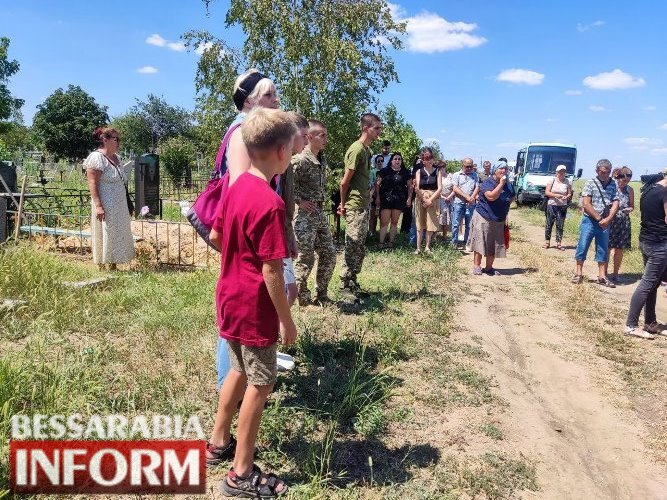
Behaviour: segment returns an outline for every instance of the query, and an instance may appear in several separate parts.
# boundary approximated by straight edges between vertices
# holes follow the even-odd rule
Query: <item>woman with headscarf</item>
[[[472,228],[471,235],[471,248],[473,252],[473,275],[487,274],[491,276],[501,274],[492,266],[496,257],[506,257],[505,235],[504,237],[507,216],[514,196],[507,179],[508,165],[503,161],[495,164],[490,171],[490,176],[480,186],[478,201],[471,223]],[[485,258],[485,268],[481,267],[482,256]]]
[[[610,254],[613,249],[613,272],[610,276],[611,282],[618,283],[618,274],[624,255],[624,250],[631,250],[631,225],[630,214],[634,209],[634,189],[628,185],[632,177],[632,171],[626,166],[612,170],[612,177],[616,183],[619,202],[618,210],[610,225],[609,234],[609,246]]]

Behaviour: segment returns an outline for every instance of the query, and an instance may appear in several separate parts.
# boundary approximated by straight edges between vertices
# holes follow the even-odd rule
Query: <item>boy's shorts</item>
[[[246,346],[234,341],[227,341],[231,368],[246,375],[248,384],[258,386],[274,385],[277,378],[277,344],[275,343],[266,347],[254,347]]]
[[[295,275],[293,265],[293,260],[294,259],[290,258],[283,259],[283,265],[284,279],[286,290],[288,285],[296,283]]]

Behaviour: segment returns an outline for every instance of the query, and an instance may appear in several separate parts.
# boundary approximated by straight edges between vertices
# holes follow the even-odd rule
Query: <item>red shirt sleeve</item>
[[[286,214],[284,207],[276,207],[264,213],[250,224],[247,231],[247,235],[254,250],[259,259],[263,262],[285,258],[289,255],[285,236],[284,227]]]

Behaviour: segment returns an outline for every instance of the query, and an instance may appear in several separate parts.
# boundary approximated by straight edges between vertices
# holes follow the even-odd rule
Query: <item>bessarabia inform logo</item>
[[[141,415],[130,418],[120,415],[93,415],[85,421],[81,414],[67,415],[16,415],[11,418],[12,434],[10,445],[10,487],[15,493],[24,494],[200,494],[205,493],[205,445],[204,436],[198,417],[155,415],[148,417]]]

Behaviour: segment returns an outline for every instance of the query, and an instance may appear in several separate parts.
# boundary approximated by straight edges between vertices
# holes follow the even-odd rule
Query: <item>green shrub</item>
[[[164,141],[160,147],[160,157],[162,165],[172,180],[177,184],[181,182],[189,171],[190,166],[196,156],[196,150],[195,146],[190,140],[180,137],[174,137]]]

